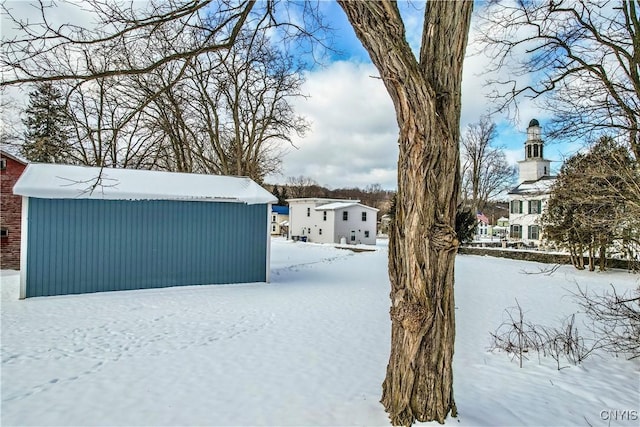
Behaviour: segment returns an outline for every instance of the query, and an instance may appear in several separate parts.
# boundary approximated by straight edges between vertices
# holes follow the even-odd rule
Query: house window
[[[273,215],[272,218],[272,222],[276,222],[277,220],[277,219],[276,215]]]
[[[343,214],[343,221],[348,221],[348,211],[344,211]]]
[[[510,203],[510,213],[515,214],[517,214],[522,213],[523,209],[523,202],[519,200],[512,200]]]
[[[310,207],[307,207],[307,217],[310,217]]]
[[[538,145],[534,145],[533,148],[533,155],[534,157],[538,157],[539,155],[539,147]]]
[[[366,221],[367,219],[367,212],[362,212],[362,221]]]
[[[369,234],[370,235],[368,230],[364,232],[364,236],[365,238],[369,238]]]
[[[532,151],[531,153],[532,148],[531,145],[528,145],[527,148],[527,158],[531,158],[532,156]]]
[[[510,228],[510,237],[513,238],[522,238],[522,227],[519,225],[511,225]]]
[[[322,229],[319,229],[319,235],[322,235]]]
[[[541,212],[541,200],[531,200],[527,203],[529,203],[529,213],[532,214],[540,214]]]
[[[9,231],[8,228],[4,227],[0,228],[0,238],[4,239],[8,238]]]
[[[0,158],[0,170],[6,170],[7,167],[7,163],[6,159],[2,158],[1,160]]]
[[[539,238],[539,226],[535,225],[531,225],[533,226],[529,226],[528,231],[528,238],[532,240],[538,240]]]
[[[276,232],[276,224],[273,224],[272,227],[272,232]]]
[[[326,221],[327,219],[327,211],[323,211],[323,221]]]
[[[310,236],[311,232],[311,228],[306,229],[308,230],[308,233]]]

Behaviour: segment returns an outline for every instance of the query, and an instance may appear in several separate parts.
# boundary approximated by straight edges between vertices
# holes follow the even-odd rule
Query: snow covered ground
[[[390,331],[386,248],[383,240],[375,252],[354,252],[322,245],[294,243],[274,238],[272,248],[272,283],[189,287],[27,299],[18,301],[18,272],[2,271],[1,283],[2,425],[102,425],[125,426],[178,425],[332,425],[389,425],[379,401],[389,351]],[[567,295],[577,284],[596,290],[614,284],[620,291],[638,286],[639,276],[622,272],[588,273],[561,266],[552,276],[522,273],[539,271],[544,265],[503,259],[458,255],[456,269],[457,336],[453,387],[460,417],[446,421],[451,425],[553,426],[560,425],[638,425],[640,363],[606,355],[592,357],[580,366],[557,370],[554,360],[528,360],[522,369],[504,353],[489,353],[490,334],[504,319],[504,309],[519,302],[528,320],[553,326],[578,309]]]

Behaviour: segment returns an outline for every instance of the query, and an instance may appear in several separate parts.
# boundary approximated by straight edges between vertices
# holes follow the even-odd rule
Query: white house
[[[320,198],[302,198],[298,199],[288,199],[289,207],[289,238],[321,243],[333,243],[366,244],[376,245],[376,237],[377,215],[378,209],[361,204],[359,200],[328,199]]]
[[[532,119],[529,124],[527,131],[527,139],[525,143],[525,160],[519,162],[519,180],[520,184],[509,192],[509,235],[511,241],[518,241],[530,246],[539,246],[542,239],[541,217],[550,195],[551,187],[557,178],[551,175],[550,160],[544,159],[543,151],[544,143],[541,137],[541,128],[537,119]]]

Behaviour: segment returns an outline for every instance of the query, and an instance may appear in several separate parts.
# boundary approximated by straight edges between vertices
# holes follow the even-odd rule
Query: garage
[[[274,196],[249,178],[151,171],[44,164],[29,164],[14,188],[14,193],[22,197],[21,274],[20,298],[179,286],[240,283],[269,281],[270,238],[268,226],[271,206],[276,200]]]

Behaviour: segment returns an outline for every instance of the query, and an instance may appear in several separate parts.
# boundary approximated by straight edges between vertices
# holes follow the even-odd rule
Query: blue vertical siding
[[[189,285],[259,282],[266,280],[267,228],[267,205],[180,201],[145,201],[45,199],[30,198],[28,207],[29,211],[26,297],[57,295]]]

